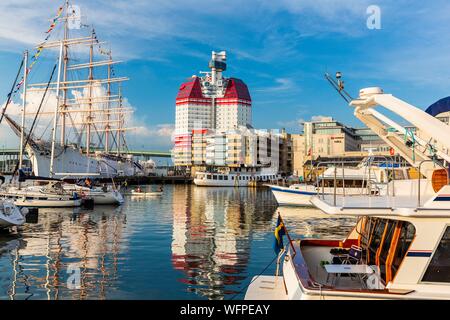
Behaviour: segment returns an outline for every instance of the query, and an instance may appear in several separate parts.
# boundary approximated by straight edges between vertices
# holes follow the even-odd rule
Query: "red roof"
[[[234,78],[230,78],[228,82],[228,83],[225,95],[222,99],[237,99],[251,101],[251,97],[247,86],[242,80]]]
[[[176,99],[180,103],[184,103],[183,99],[184,100],[193,100],[202,99],[202,101],[196,101],[199,102],[210,103],[210,98],[204,97],[202,93],[201,87],[200,78],[196,77],[192,77],[189,81],[181,85]],[[227,86],[225,94],[223,98],[218,98],[217,100],[219,103],[224,100],[243,100],[247,102],[247,103],[251,103],[251,97],[247,86],[242,80],[234,78],[229,78],[227,84]]]
[[[177,100],[182,99],[187,99],[191,98],[198,99],[202,99],[204,98],[202,93],[200,81],[198,77],[192,77],[189,82],[183,83],[180,87],[177,97]]]

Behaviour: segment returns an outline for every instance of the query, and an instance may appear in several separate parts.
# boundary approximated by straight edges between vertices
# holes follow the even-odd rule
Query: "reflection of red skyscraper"
[[[174,269],[184,271],[179,281],[188,285],[187,290],[191,290],[210,298],[223,298],[224,294],[231,294],[229,286],[237,285],[245,278],[241,275],[247,267],[251,240],[251,216],[255,210],[247,210],[240,200],[239,191],[231,189],[221,189],[195,188],[183,186],[177,186],[178,190],[174,191],[173,207],[174,209],[172,251],[172,262]],[[244,220],[248,225],[241,225]]]

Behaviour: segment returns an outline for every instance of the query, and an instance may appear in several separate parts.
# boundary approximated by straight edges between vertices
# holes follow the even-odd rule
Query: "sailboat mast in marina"
[[[89,176],[98,177],[113,177],[121,175],[130,176],[142,173],[142,168],[128,154],[125,133],[132,128],[125,127],[126,116],[132,112],[132,108],[124,107],[122,93],[122,82],[130,80],[126,77],[118,77],[114,67],[119,61],[113,60],[112,51],[105,49],[105,43],[99,40],[94,28],[82,22],[82,18],[79,7],[66,2],[59,10],[46,34],[45,41],[36,46],[36,53],[28,64],[28,54],[25,55],[25,71],[22,81],[17,85],[23,88],[23,103],[22,123],[20,127],[8,114],[5,118],[21,141],[21,150],[25,149],[33,164],[33,173],[38,176],[60,178],[72,178]],[[58,65],[57,80],[49,83],[28,83],[30,78],[36,79],[37,75],[32,73],[33,66],[41,60],[48,59],[57,52]],[[26,112],[27,98],[30,94],[37,96],[44,94],[46,104],[40,113],[30,111]],[[39,118],[39,125],[31,132],[27,132],[25,115]],[[51,39],[59,33],[63,33],[61,39]],[[29,143],[22,145],[29,134]],[[36,131],[50,126],[51,130]]]

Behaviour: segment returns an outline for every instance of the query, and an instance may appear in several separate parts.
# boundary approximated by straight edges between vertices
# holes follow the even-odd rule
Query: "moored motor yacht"
[[[360,217],[352,232],[344,239],[332,240],[314,239],[292,240],[287,232],[289,241],[286,250],[281,251],[278,262],[282,270],[282,275],[255,277],[246,292],[246,299],[436,299],[450,299],[450,270],[449,257],[450,235],[450,184],[448,168],[450,161],[447,151],[450,147],[450,126],[431,115],[388,94],[384,94],[380,88],[368,88],[360,90],[360,97],[349,104],[355,108],[355,116],[365,123],[420,173],[418,179],[408,179],[401,181],[390,181],[387,186],[388,194],[351,195],[327,194],[316,195],[311,200],[312,204],[324,212],[335,217],[346,216]],[[401,126],[374,109],[378,104],[402,117],[417,128],[422,136],[434,137],[427,141],[414,133],[410,133]],[[286,230],[280,222],[276,230]]]
[[[293,206],[308,207],[313,206],[310,199],[317,194],[334,194],[335,192],[339,195],[380,194],[385,194],[389,191],[386,187],[388,182],[395,178],[397,180],[409,179],[411,177],[410,168],[400,166],[399,164],[388,163],[387,158],[379,163],[374,163],[370,158],[365,160],[356,168],[343,168],[341,164],[336,163],[331,167],[327,168],[317,179],[316,184],[295,184],[288,187],[273,185],[269,186],[277,202],[281,206]]]

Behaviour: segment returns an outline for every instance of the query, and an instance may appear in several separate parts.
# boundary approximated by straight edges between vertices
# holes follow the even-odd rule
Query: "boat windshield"
[[[303,261],[296,261],[296,265],[305,267],[297,267],[297,273],[302,280],[304,274],[309,274],[311,278],[301,282],[308,287],[308,283],[315,282],[333,289],[366,290],[373,290],[384,289],[389,282],[393,281],[413,241],[416,231],[414,226],[410,222],[374,217],[364,217],[359,221],[355,230],[358,236],[347,240],[343,242],[322,240],[301,240],[300,245],[300,255],[296,254],[294,258]],[[356,269],[353,272],[336,271],[342,268]]]

